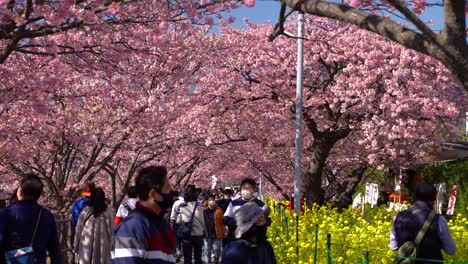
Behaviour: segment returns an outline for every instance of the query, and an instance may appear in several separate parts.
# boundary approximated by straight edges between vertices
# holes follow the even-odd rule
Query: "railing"
[[[74,263],[74,258],[73,249],[71,248],[70,239],[70,232],[71,234],[70,225],[70,220],[68,216],[61,216],[55,215],[58,235],[59,237],[59,243],[60,241],[62,255],[64,259],[64,263]]]

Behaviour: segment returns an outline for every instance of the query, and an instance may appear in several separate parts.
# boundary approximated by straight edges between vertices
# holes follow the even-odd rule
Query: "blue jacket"
[[[33,243],[33,248],[35,255],[35,264],[46,264],[47,252],[51,259],[51,264],[63,263],[55,219],[52,213],[48,210],[44,208],[34,201],[18,201],[18,202],[6,208],[0,210],[0,248],[8,251],[29,246],[33,235],[35,226],[39,215],[39,210],[43,210]],[[5,262],[4,255],[0,255],[0,263]]]
[[[116,228],[114,232],[111,255],[113,264],[167,264],[176,262],[175,255],[175,237],[168,223],[163,217],[162,212],[158,214],[137,203],[136,207]]]
[[[71,211],[71,225],[72,227],[76,227],[78,220],[80,214],[83,209],[88,205],[89,199],[88,197],[82,197],[73,204]]]
[[[236,240],[231,242],[224,247],[223,254],[221,264],[277,264],[273,249],[271,245],[268,241],[261,241],[257,244],[253,244],[246,240],[242,239],[240,240]]]

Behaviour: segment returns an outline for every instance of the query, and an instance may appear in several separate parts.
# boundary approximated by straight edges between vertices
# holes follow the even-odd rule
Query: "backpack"
[[[126,203],[123,205],[126,210],[127,210],[128,214],[129,214],[135,209],[133,209]]]
[[[191,236],[191,232],[193,227],[193,222],[196,209],[198,204],[196,202],[189,222],[184,222],[179,224],[178,227],[176,234],[177,238],[184,240],[189,240]],[[180,205],[177,209],[177,214],[181,213],[180,212]]]
[[[415,259],[416,259],[419,246],[427,230],[431,224],[435,216],[435,212],[431,211],[417,235],[415,241],[406,241],[398,248],[397,255],[394,260],[393,264],[410,264],[414,263]]]

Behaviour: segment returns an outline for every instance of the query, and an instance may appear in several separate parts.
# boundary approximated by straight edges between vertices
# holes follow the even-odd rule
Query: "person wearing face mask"
[[[258,234],[258,230],[263,228],[267,223],[267,217],[264,210],[261,209],[256,203],[251,201],[244,204],[237,209],[235,213],[235,220],[237,226],[235,230],[235,240],[226,245],[223,252],[222,264],[275,264],[277,263],[273,249],[271,245],[267,240],[259,239]]]
[[[266,212],[268,212],[268,206],[263,202],[259,199],[254,196],[254,193],[257,192],[257,185],[255,180],[250,178],[246,178],[242,180],[240,188],[241,188],[241,197],[233,200],[229,205],[225,212],[223,220],[224,224],[228,227],[228,234],[225,240],[223,241],[225,245],[234,239],[234,233],[237,227],[235,219],[234,220],[235,213],[241,206],[248,202],[252,202],[260,208]],[[258,240],[266,240],[266,234],[267,228],[271,223],[271,218],[267,217],[265,223],[262,227],[257,229]]]
[[[180,225],[184,224],[191,223],[190,237],[178,237],[178,239],[182,240],[182,247],[184,262],[186,264],[192,263],[192,255],[194,255],[195,264],[202,264],[202,259],[203,237],[205,233],[205,224],[202,204],[198,203],[197,199],[199,194],[194,185],[188,185],[185,194],[185,202],[179,206],[179,210],[177,214],[176,223]]]
[[[206,237],[204,241],[205,251],[205,263],[211,264],[213,262],[211,261],[212,251],[214,254],[214,263],[219,263],[221,255],[222,247],[222,241],[225,235],[225,228],[223,222],[223,213],[222,209],[218,206],[214,194],[209,195],[209,196],[205,206],[204,213],[205,222],[206,230]]]
[[[175,236],[168,222],[164,216],[170,209],[174,200],[170,183],[167,176],[167,169],[162,166],[149,166],[141,170],[136,177],[135,184],[139,200],[136,205],[136,209],[117,226],[114,232],[111,255],[113,264],[143,264],[176,263],[175,254]]]

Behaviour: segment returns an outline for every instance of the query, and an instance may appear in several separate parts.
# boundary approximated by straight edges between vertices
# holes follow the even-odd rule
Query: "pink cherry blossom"
[[[248,7],[253,7],[255,4],[255,0],[242,0],[243,4],[247,6]]]
[[[413,0],[412,3],[412,7],[415,13],[417,14],[421,14],[425,10],[426,6],[426,0]]]

